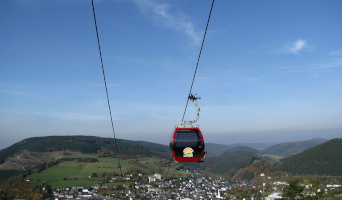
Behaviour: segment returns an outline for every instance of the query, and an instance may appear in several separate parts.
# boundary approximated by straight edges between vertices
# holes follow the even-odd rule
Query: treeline
[[[135,159],[133,160],[128,161],[129,163],[137,166],[142,168],[146,169],[147,167],[136,160]]]
[[[7,179],[4,181],[0,182],[0,199],[46,199],[53,196],[51,187],[48,185],[45,186],[45,190],[42,190],[41,187],[27,184],[23,179],[22,175],[18,175]]]
[[[334,139],[327,142],[307,150],[303,152],[281,160],[281,170],[289,172],[293,174],[301,175],[302,174],[314,174],[321,175],[342,176],[342,139]]]
[[[1,170],[0,173],[0,181],[8,178],[22,173],[24,171],[10,170]]]

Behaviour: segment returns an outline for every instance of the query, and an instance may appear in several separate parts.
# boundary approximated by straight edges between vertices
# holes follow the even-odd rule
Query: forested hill
[[[25,139],[11,146],[0,151],[0,164],[4,162],[7,158],[12,156],[16,154],[22,150],[26,150],[36,152],[42,152],[63,151],[67,150],[72,151],[77,151],[84,154],[107,154],[111,156],[116,156],[116,146],[113,138],[103,138],[91,136],[48,136],[46,137],[36,137]],[[120,155],[132,155],[134,156],[139,155],[150,156],[155,155],[164,157],[169,154],[169,149],[167,146],[153,143],[145,142],[139,142],[131,141],[127,140],[117,139],[117,148]]]
[[[228,145],[219,144],[211,143],[206,143],[205,146],[205,151],[206,151],[208,156],[214,156],[214,157],[218,156],[224,152],[232,148]]]
[[[232,149],[230,149],[226,151],[217,157],[228,159],[236,156],[239,155],[243,154],[255,156],[260,156],[260,152],[258,150],[251,148],[243,146],[239,146],[241,147],[236,147]]]
[[[267,148],[261,152],[264,154],[267,154],[276,155],[284,157],[288,157],[302,152],[305,150],[320,144],[327,141],[328,140],[324,139],[316,138],[317,139],[313,139],[305,141],[296,142],[292,142],[277,144]]]
[[[209,171],[213,173],[224,174],[234,175],[239,169],[246,167],[252,164],[254,160],[260,159],[256,157],[255,156],[243,154],[244,155],[238,155],[232,158],[228,159],[222,159],[220,163],[209,169]]]
[[[334,139],[314,147],[307,150],[303,152],[281,160],[282,164],[282,170],[287,171],[294,174],[307,174],[330,175],[335,175],[342,176],[342,138],[338,139]]]

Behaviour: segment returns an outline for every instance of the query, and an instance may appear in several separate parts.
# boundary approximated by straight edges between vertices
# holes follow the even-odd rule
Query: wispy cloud
[[[210,80],[216,78],[214,77],[198,77],[198,80]]]
[[[341,56],[342,54],[342,49],[338,49],[340,50],[335,50],[330,52],[329,54],[335,56]]]
[[[335,68],[342,67],[342,59],[333,59],[335,60],[317,61],[312,61],[309,63],[302,63],[292,64],[291,66],[283,67],[279,67],[278,70],[279,70],[283,73],[299,73],[317,70],[321,70]]]
[[[338,59],[338,60],[331,61],[326,63],[316,63],[312,65],[314,66],[309,69],[325,68],[331,68],[342,67],[342,59]]]
[[[201,38],[199,33],[195,31],[192,22],[188,20],[185,14],[180,11],[174,12],[170,11],[172,6],[161,1],[151,0],[133,0],[133,1],[139,9],[143,15],[144,15],[155,23],[157,24],[182,33],[186,35],[193,40],[196,44],[199,43]]]
[[[289,45],[288,52],[291,53],[296,54],[304,48],[306,47],[307,41],[305,40],[299,39],[290,46]]]
[[[67,120],[72,121],[77,121],[83,123],[89,123],[93,124],[97,123],[101,121],[108,121],[108,116],[104,115],[96,115],[85,113],[64,113],[56,115],[58,118]],[[119,120],[117,117],[115,120]]]
[[[298,54],[301,52],[306,51],[304,52],[312,51],[315,47],[315,45],[309,44],[306,40],[300,39],[297,40],[293,42],[290,42],[286,44],[281,47],[275,48],[268,48],[271,49],[271,50],[265,53],[287,54]]]
[[[14,2],[19,3],[23,5],[30,5],[38,3],[40,4],[43,3],[47,3],[51,5],[51,4],[60,5],[79,4],[85,4],[89,2],[82,0],[61,0],[57,1],[53,0],[29,0],[31,1],[23,0],[13,0]],[[94,3],[100,3],[104,1],[105,0],[94,0]]]
[[[0,124],[12,124],[16,121],[13,120],[0,120]]]
[[[15,91],[1,90],[0,89],[0,93],[2,93],[14,95],[25,95],[25,93],[23,92]]]

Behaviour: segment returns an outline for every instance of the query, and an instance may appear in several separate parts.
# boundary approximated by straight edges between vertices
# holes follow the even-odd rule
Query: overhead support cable
[[[111,123],[113,135],[114,137],[115,147],[116,149],[119,166],[120,172],[122,178],[122,172],[120,160],[120,156],[118,150],[116,138],[115,132],[112,115],[110,103],[107,86],[106,80],[105,73],[102,56],[101,50],[99,37],[97,25],[94,6],[93,0],[91,0],[92,4],[92,7],[94,20],[96,31],[98,46],[100,57],[102,70],[104,82],[105,89],[107,98],[107,102],[110,116]]]
[[[192,90],[193,86],[197,71],[201,55],[205,39],[209,24],[213,7],[214,5],[215,0],[213,0],[212,3],[206,26],[202,42],[199,54],[197,61],[195,70],[192,81],[190,89],[185,108],[182,119],[182,122],[184,122],[184,118],[187,108],[189,100],[189,99],[193,99]],[[168,167],[168,170],[166,174],[166,179],[167,179],[169,171],[173,156],[171,155],[170,163]]]
[[[197,61],[196,67],[195,70],[192,81],[188,97],[187,96],[187,100],[185,108],[182,119],[182,123],[184,121],[184,117],[186,112],[189,100],[189,98],[191,95],[192,90],[194,82],[196,76],[197,70],[199,63],[203,47],[206,35],[210,20],[212,11],[214,5],[214,1],[216,0],[213,0],[212,3],[210,11],[207,22],[203,38],[199,54]]]

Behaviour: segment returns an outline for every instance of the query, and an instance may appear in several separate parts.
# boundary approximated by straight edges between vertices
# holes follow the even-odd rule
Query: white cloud
[[[192,23],[187,19],[186,15],[179,11],[175,12],[171,12],[171,6],[165,3],[160,1],[150,0],[133,0],[133,1],[139,9],[145,16],[159,25],[181,32],[186,35],[193,40],[196,44],[200,42],[201,38],[199,33],[195,31]]]
[[[269,53],[284,54],[297,54],[300,52],[306,51],[307,52],[313,51],[313,50],[315,47],[315,45],[310,44],[309,45],[307,41],[302,39],[299,39],[294,42],[288,43],[283,46],[279,48],[268,48],[271,50],[265,53]]]
[[[296,54],[304,48],[306,47],[307,41],[300,39],[298,40],[289,47],[288,52],[291,53]]]

